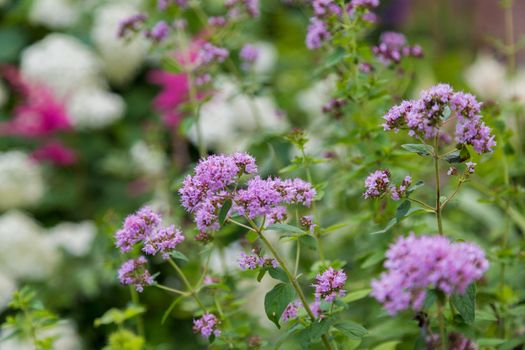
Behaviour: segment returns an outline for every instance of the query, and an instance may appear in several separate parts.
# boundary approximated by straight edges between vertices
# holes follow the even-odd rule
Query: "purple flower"
[[[448,169],[447,174],[449,176],[456,175],[457,173],[457,168],[454,166],[452,166]]]
[[[221,331],[217,328],[220,322],[217,317],[213,314],[207,312],[200,318],[193,320],[193,333],[200,333],[204,338],[208,339],[212,334],[217,337],[221,335]]]
[[[315,318],[321,318],[323,317],[322,312],[321,305],[320,301],[315,301],[309,305],[310,308]]]
[[[316,17],[322,17],[334,14],[336,15],[340,15],[342,11],[340,7],[336,4],[334,0],[313,0],[312,3],[313,10]]]
[[[139,292],[143,292],[144,286],[153,284],[154,280],[150,273],[145,267],[147,261],[144,256],[140,256],[139,258],[126,261],[120,268],[118,272],[118,276],[121,284],[126,285],[134,285],[136,290]]]
[[[119,23],[118,28],[117,35],[121,38],[126,36],[130,32],[135,32],[139,30],[144,22],[147,20],[147,16],[142,13],[138,13],[123,20]]]
[[[467,173],[469,174],[473,174],[475,171],[475,167],[477,164],[472,162],[468,162],[466,163],[465,164]]]
[[[286,322],[297,317],[298,313],[298,310],[301,304],[300,305],[299,301],[295,301],[288,304],[288,305],[283,312],[281,316],[281,321]]]
[[[385,64],[395,63],[399,63],[403,57],[411,56],[418,57],[422,57],[422,50],[420,46],[409,46],[405,37],[403,34],[395,32],[383,32],[380,37],[380,42],[378,46],[373,47],[372,51],[379,60]]]
[[[147,254],[151,255],[162,254],[163,259],[169,259],[169,253],[175,249],[177,245],[184,241],[185,238],[181,231],[177,229],[172,225],[168,227],[160,229],[152,234],[146,238],[142,251]]]
[[[247,45],[244,45],[240,52],[240,58],[243,62],[243,69],[248,70],[256,61],[259,55],[259,50],[254,46],[250,44],[245,44]]]
[[[259,267],[263,267],[276,268],[278,267],[278,263],[274,258],[263,257],[256,253],[255,249],[253,249],[252,252],[255,255],[249,255],[242,253],[238,260],[239,265],[242,270],[253,270]]]
[[[403,180],[401,184],[398,186],[392,186],[390,189],[392,199],[397,201],[404,197],[408,190],[412,182],[412,180],[410,176],[406,176]]]
[[[439,134],[440,138],[449,139],[449,135],[444,131],[440,130],[444,123],[456,117],[455,142],[462,145],[471,145],[478,154],[491,152],[496,143],[489,127],[485,125],[480,114],[481,103],[477,101],[473,95],[455,91],[448,84],[439,84],[427,90],[422,91],[418,100],[403,101],[400,105],[392,107],[383,118],[386,121],[383,125],[384,129],[397,131],[402,128],[408,128],[410,136],[426,138],[431,138]]]
[[[211,64],[215,62],[219,63],[223,62],[229,56],[229,52],[227,49],[218,47],[208,42],[208,43],[203,44],[199,52],[199,60],[201,65],[207,65]]]
[[[313,216],[309,215],[307,216],[302,216],[299,221],[300,221],[300,225],[309,230],[310,231],[313,235],[317,226],[317,225],[313,223]]]
[[[377,170],[372,173],[366,178],[365,183],[365,191],[363,195],[365,199],[373,198],[377,198],[379,197],[388,191],[390,180],[390,172],[387,170]]]
[[[208,22],[209,25],[211,26],[218,27],[222,27],[226,25],[227,21],[225,17],[221,16],[215,16],[213,17],[209,17]]]
[[[166,39],[169,34],[170,28],[170,26],[164,21],[158,21],[151,29],[146,32],[146,37],[147,37],[157,42],[160,42]]]
[[[315,296],[317,301],[324,300],[328,302],[334,301],[338,297],[344,296],[347,292],[343,289],[347,279],[347,277],[343,270],[336,270],[331,267],[322,273],[316,276],[316,283],[314,284],[315,290]]]
[[[480,279],[488,268],[489,264],[484,253],[477,245],[470,243],[451,243],[448,238],[441,236],[425,236],[417,237],[412,234],[407,237],[400,237],[387,251],[384,265],[388,270],[377,280],[372,281],[372,294],[387,310],[391,314],[410,308],[417,310],[421,309],[426,296],[427,288],[437,288],[447,295],[457,293],[461,294],[465,292],[467,286]]]
[[[346,106],[347,102],[345,99],[337,98],[333,98],[327,103],[322,107],[322,112],[330,115],[337,119],[339,119],[344,115],[343,108]]]
[[[379,0],[353,0],[349,3],[354,7],[355,7],[374,8],[378,6],[379,6]]]
[[[126,252],[130,251],[133,245],[145,239],[157,229],[161,222],[161,217],[148,207],[144,207],[135,213],[130,215],[125,219],[123,227],[118,231],[116,233],[116,245],[122,252]]]
[[[329,31],[325,22],[317,18],[311,17],[308,29],[306,39],[306,44],[307,48],[311,50],[320,48],[323,44],[325,42],[331,38],[331,35]]]

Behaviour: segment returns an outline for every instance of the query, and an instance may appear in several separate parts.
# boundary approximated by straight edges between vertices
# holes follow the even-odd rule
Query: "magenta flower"
[[[217,337],[221,335],[221,331],[217,328],[220,322],[217,317],[213,314],[207,312],[200,318],[193,320],[193,333],[200,333],[204,338],[208,339],[212,334]]]
[[[387,259],[383,265],[388,269],[379,279],[372,281],[372,294],[387,310],[391,314],[410,308],[414,310],[420,310],[425,299],[427,288],[437,288],[447,295],[464,293],[468,285],[480,279],[488,268],[489,264],[484,253],[477,245],[470,243],[453,243],[448,238],[441,236],[425,236],[417,237],[412,234],[407,237],[402,237],[392,244],[386,254]]]
[[[33,158],[40,162],[49,161],[54,164],[58,166],[68,166],[76,163],[77,159],[77,155],[75,151],[65,146],[59,141],[51,141],[44,145],[37,148],[32,154]]]
[[[331,267],[322,273],[316,276],[316,283],[314,283],[315,291],[315,296],[317,301],[324,300],[328,302],[334,301],[338,297],[343,297],[346,293],[344,288],[347,278],[346,274],[341,270],[336,270]]]
[[[144,267],[147,265],[147,261],[144,256],[140,256],[139,258],[126,261],[121,267],[118,272],[118,276],[121,284],[126,285],[133,285],[138,292],[142,292],[145,286],[154,284],[154,280],[149,271]]]
[[[153,105],[155,110],[160,113],[165,124],[171,127],[177,127],[182,119],[183,115],[183,111],[181,109],[184,103],[188,102],[189,96],[189,88],[187,75],[183,73],[171,73],[159,70],[155,70],[149,73],[149,81],[154,84],[161,86],[161,90],[154,100]]]

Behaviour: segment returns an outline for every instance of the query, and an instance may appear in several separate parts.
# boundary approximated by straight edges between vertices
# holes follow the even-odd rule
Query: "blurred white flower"
[[[9,97],[8,95],[8,91],[4,83],[0,80],[0,108],[4,107]]]
[[[79,0],[37,0],[32,2],[32,5],[29,14],[29,19],[32,23],[46,26],[53,29],[61,29],[73,26],[78,22],[80,15]]]
[[[324,79],[316,82],[306,89],[299,92],[296,98],[299,107],[311,117],[317,117],[322,115],[322,109],[323,105],[329,102],[336,87],[336,75],[331,75]]]
[[[107,84],[102,75],[103,64],[92,50],[74,37],[63,34],[54,33],[23,50],[21,58],[21,69],[23,76],[31,82],[36,82],[50,88],[58,98],[63,99],[74,126],[81,129],[105,127],[122,117],[125,109],[124,101],[120,96],[108,91]]]
[[[270,43],[266,42],[256,42],[252,44],[258,51],[258,55],[253,67],[255,73],[260,74],[269,74],[273,69],[277,61],[278,55],[275,46]]]
[[[101,75],[102,64],[98,58],[90,48],[75,38],[65,34],[53,33],[48,35],[43,39],[24,49],[21,55],[21,70],[24,77],[30,81],[36,82],[47,86],[51,88],[57,97],[62,98],[67,98],[77,89],[85,86],[98,85],[103,83]]]
[[[53,349],[60,350],[77,350],[82,348],[81,340],[72,321],[61,321],[53,326],[44,330],[42,330],[37,334],[37,338],[41,339],[49,337],[54,337]],[[22,339],[19,337],[12,337],[2,342],[1,350],[34,350],[34,344],[29,339]]]
[[[160,150],[147,144],[147,143],[142,140],[139,140],[131,147],[130,152],[131,157],[134,164],[137,168],[141,172],[146,175],[156,175],[160,174],[163,170],[165,166],[166,162],[166,157],[164,153]]]
[[[92,129],[101,128],[111,124],[123,116],[125,108],[125,104],[123,99],[119,95],[109,92],[97,87],[87,86],[78,90],[72,95],[67,104],[67,109],[71,117],[74,127],[78,129]]]
[[[503,94],[507,99],[514,99],[521,103],[521,104],[525,104],[525,68],[520,69],[516,75],[506,85],[504,89]]]
[[[474,63],[465,71],[464,76],[467,83],[478,95],[485,99],[495,99],[501,96],[502,90],[505,84],[505,67],[492,56],[486,53],[480,53],[477,57]]]
[[[35,162],[26,154],[20,151],[10,151],[6,152],[0,152],[0,210],[4,210],[12,208],[23,207],[34,205],[40,200],[44,193],[45,186],[39,165]]]
[[[63,222],[52,228],[48,232],[49,236],[55,245],[64,249],[73,256],[83,256],[88,253],[92,245],[93,239],[95,238],[97,230],[95,224],[91,221],[85,221],[79,223]]]
[[[44,280],[50,277],[61,260],[61,255],[53,241],[35,221],[24,213],[16,211],[10,211],[0,216],[0,272],[12,278],[17,279]]]
[[[266,96],[257,96],[253,98],[239,92],[237,85],[227,78],[221,77],[217,81],[216,87],[217,93],[206,103],[201,107],[200,120],[204,142],[207,146],[226,153],[244,149],[257,130],[283,131],[287,124],[286,120],[278,114],[278,110],[273,98]],[[197,142],[196,125],[190,131],[190,138],[193,143]]]
[[[125,40],[117,36],[117,32],[120,22],[124,19],[139,12],[139,10],[129,2],[118,1],[104,5],[96,10],[93,25],[91,32],[91,36],[98,50],[103,61],[106,74],[111,82],[118,84],[124,84],[133,78],[146,56],[148,47],[147,42],[142,36],[138,36],[130,40]]]
[[[12,296],[16,289],[17,288],[16,281],[4,273],[0,273],[0,312],[4,310],[12,299]]]

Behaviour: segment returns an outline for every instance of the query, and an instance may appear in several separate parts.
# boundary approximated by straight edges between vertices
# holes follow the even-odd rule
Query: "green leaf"
[[[100,318],[95,319],[94,323],[95,327],[102,325],[112,324],[113,323],[117,325],[122,325],[123,322],[145,312],[145,308],[139,305],[131,304],[123,311],[117,308],[113,308],[104,313]]]
[[[309,235],[301,235],[303,236],[299,236],[299,240],[300,244],[310,249],[315,251],[317,248],[317,241],[313,236]]]
[[[266,273],[268,269],[266,268],[262,268],[261,270],[260,268],[259,274],[257,276],[257,281],[260,282]]]
[[[274,323],[280,329],[279,321],[281,316],[288,304],[294,300],[295,296],[295,291],[291,285],[287,283],[278,283],[272,290],[266,294],[264,303],[265,309],[268,319]]]
[[[393,341],[389,341],[381,344],[373,348],[372,350],[395,350],[398,344],[402,343],[401,342],[397,340]]]
[[[355,340],[359,340],[360,339],[368,333],[367,329],[360,325],[354,322],[350,321],[346,321],[338,323],[333,326],[340,331],[345,335],[350,338]]]
[[[370,294],[371,290],[370,288],[366,288],[366,289],[359,290],[352,292],[349,293],[341,299],[343,301],[347,303],[349,303],[362,299],[366,297]]]
[[[228,213],[232,205],[232,201],[231,199],[227,199],[224,203],[222,207],[220,209],[218,218],[221,225],[225,225],[224,224],[227,218]]]
[[[424,144],[405,144],[401,145],[401,147],[406,150],[410,152],[415,153],[419,155],[427,157],[427,156],[431,156],[434,152],[434,148],[432,146]]]
[[[388,232],[397,222],[396,218],[392,218],[383,229],[370,233],[373,234],[380,234]]]
[[[171,254],[171,256],[175,259],[184,261],[188,262],[189,260],[184,254],[178,251],[173,251]]]
[[[269,268],[268,271],[271,277],[275,279],[279,280],[283,282],[288,283],[289,281],[288,277],[285,272],[281,267],[276,267],[278,268]]]
[[[327,318],[318,322],[314,322],[308,327],[301,331],[298,335],[298,339],[303,347],[308,348],[310,344],[318,342],[323,335],[327,333],[332,325],[336,320],[333,318]]]
[[[455,152],[450,153],[443,157],[444,160],[451,164],[460,163],[462,163],[469,159],[470,159],[470,154],[467,148],[468,147],[463,146],[459,149],[454,151]]]
[[[405,200],[399,205],[396,211],[396,221],[399,222],[406,216],[411,206],[411,202],[409,200]]]
[[[473,284],[469,285],[463,295],[455,294],[451,296],[451,301],[452,305],[456,308],[463,319],[467,324],[474,322],[475,318],[476,294],[476,286],[473,282]]]
[[[284,232],[290,232],[302,235],[306,234],[306,232],[295,226],[294,226],[287,224],[280,223],[276,223],[267,227],[266,230],[272,230]]]
[[[423,186],[424,186],[424,181],[420,180],[421,181],[418,181],[413,185],[409,188],[407,192],[410,193],[414,192],[417,189]]]

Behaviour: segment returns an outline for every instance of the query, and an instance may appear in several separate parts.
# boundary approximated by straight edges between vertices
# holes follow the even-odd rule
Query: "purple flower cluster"
[[[118,272],[118,276],[121,284],[126,285],[134,285],[136,290],[139,292],[143,292],[144,286],[154,284],[154,279],[144,265],[147,265],[147,260],[144,256],[140,256],[139,258],[126,261],[120,268]]]
[[[117,32],[118,37],[122,38],[126,36],[130,33],[136,32],[140,30],[142,26],[147,19],[146,15],[142,13],[138,13],[122,20],[119,24]]]
[[[382,62],[387,65],[391,63],[399,63],[403,57],[411,56],[419,58],[423,56],[423,51],[419,45],[412,46],[408,45],[406,38],[403,34],[395,32],[383,32],[380,37],[380,41],[379,45],[372,48],[374,55]]]
[[[422,91],[419,99],[406,101],[391,108],[384,117],[384,129],[397,131],[401,128],[408,128],[410,136],[421,137],[428,139],[439,134],[441,126],[456,117],[455,139],[456,143],[462,145],[472,145],[475,151],[480,154],[490,152],[496,143],[489,127],[485,125],[480,114],[481,105],[472,94],[456,92],[447,84],[439,84],[429,89]]]
[[[203,44],[199,52],[199,61],[200,65],[209,65],[215,62],[220,63],[224,62],[225,59],[229,56],[229,52],[227,49],[218,47],[208,42],[208,43]]]
[[[360,15],[362,20],[371,23],[377,23],[377,15],[371,10],[379,6],[379,0],[351,0],[347,6],[347,10],[348,14],[352,17]]]
[[[263,257],[258,254],[257,255],[255,250],[251,250],[254,255],[248,255],[242,252],[238,260],[239,265],[242,270],[253,270],[259,267],[268,267],[277,268],[278,264],[277,260],[273,259],[274,258]]]
[[[150,29],[145,32],[146,37],[156,42],[160,42],[165,40],[168,36],[170,31],[170,26],[164,21],[159,21]]]
[[[392,199],[397,201],[398,200],[405,196],[412,182],[412,180],[410,176],[406,176],[403,180],[401,184],[398,186],[391,186],[390,190]]]
[[[325,22],[315,17],[311,17],[306,36],[306,44],[307,48],[311,50],[320,48],[324,43],[331,38],[331,34]]]
[[[242,62],[242,68],[245,70],[249,70],[257,60],[259,56],[259,50],[254,46],[250,44],[245,44],[242,48],[239,55]]]
[[[390,182],[390,177],[391,175],[389,170],[376,170],[367,177],[365,181],[365,191],[363,195],[365,199],[373,198],[377,198],[379,197],[388,191]]]
[[[259,216],[264,216],[267,224],[285,220],[286,216],[285,204],[302,204],[306,206],[310,205],[316,193],[310,184],[300,179],[284,180],[277,178],[264,180],[257,176],[249,180],[245,188],[239,188],[238,178],[244,174],[255,175],[257,171],[254,158],[245,153],[236,153],[232,155],[214,155],[201,160],[195,169],[195,175],[186,177],[183,183],[183,187],[179,190],[182,204],[187,211],[194,214],[195,220],[200,231],[215,231],[219,229],[218,212],[228,198],[233,201],[231,211],[253,219]]]
[[[217,337],[221,335],[221,331],[217,328],[220,322],[217,317],[213,314],[207,312],[200,318],[193,320],[193,333],[200,333],[204,338],[208,339],[212,334]]]
[[[328,302],[334,301],[338,297],[344,296],[346,292],[344,288],[347,278],[345,272],[341,270],[336,270],[331,267],[322,273],[316,276],[316,283],[314,283],[315,291],[315,297],[317,301],[324,300]]]
[[[390,247],[386,254],[387,259],[384,264],[388,271],[382,274],[379,280],[372,280],[372,294],[386,309],[392,315],[402,310],[408,309],[419,310],[423,305],[428,288],[437,288],[447,295],[455,293],[464,293],[468,285],[480,279],[488,268],[489,264],[483,251],[475,244],[462,242],[454,243],[444,236],[426,236],[416,237],[413,233],[409,237],[401,237]]]
[[[164,259],[168,258],[171,251],[185,239],[181,231],[176,229],[173,225],[166,227],[162,227],[162,218],[148,207],[144,207],[135,213],[128,216],[125,220],[122,228],[116,232],[116,246],[123,252],[129,252],[133,246],[141,242],[143,243],[142,251],[147,254],[152,255],[161,254]]]
[[[309,207],[316,193],[310,184],[300,179],[290,179],[282,180],[278,178],[274,179],[270,178],[263,180],[258,176],[248,181],[247,188],[238,190],[233,199],[233,210],[243,216],[247,216],[251,219],[261,216],[266,217],[267,224],[272,224],[286,219],[286,209],[285,204],[300,204]]]
[[[286,307],[281,316],[281,321],[286,322],[297,317],[299,309],[301,305],[297,300],[292,302]]]

